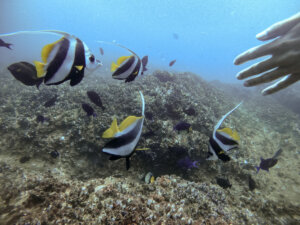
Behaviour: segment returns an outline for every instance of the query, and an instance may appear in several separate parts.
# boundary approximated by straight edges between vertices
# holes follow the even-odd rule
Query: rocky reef
[[[300,181],[299,177],[300,129],[298,109],[291,102],[297,101],[294,93],[262,98],[257,92],[242,88],[238,86],[219,83],[209,83],[193,73],[171,73],[164,71],[156,71],[152,74],[142,76],[129,84],[114,80],[100,73],[95,73],[87,77],[78,86],[70,87],[67,83],[57,86],[41,86],[39,91],[34,87],[28,87],[16,81],[7,71],[3,71],[0,78],[2,86],[0,92],[0,224],[296,224],[300,222]],[[146,104],[146,121],[138,146],[150,149],[146,151],[137,151],[131,158],[131,168],[126,172],[125,160],[109,161],[107,156],[101,151],[106,141],[100,137],[116,117],[119,122],[130,115],[140,116],[141,108],[139,89],[143,92]],[[243,99],[244,104],[224,121],[223,125],[237,130],[241,138],[239,148],[230,152],[231,161],[227,163],[219,161],[206,161],[209,137],[217,121]],[[271,157],[280,148],[284,149],[276,166],[268,172],[263,171],[256,173],[255,167],[260,163],[260,157],[266,158]],[[85,92],[95,90],[100,96],[105,109],[96,106],[90,102]],[[177,161],[186,157],[198,161],[198,168],[187,169],[179,166]],[[172,127],[180,121],[191,123],[192,131],[175,132]],[[89,103],[94,109],[98,116],[89,118],[81,107],[81,103]],[[233,187],[224,189],[217,184],[216,177],[228,178]],[[153,183],[145,184],[144,177],[150,170],[156,178]],[[59,96],[52,107],[44,107],[45,102],[55,96]],[[249,189],[249,176],[256,183],[254,191]],[[37,120],[38,114],[46,118],[44,122]],[[286,98],[290,99],[288,104],[281,102]]]

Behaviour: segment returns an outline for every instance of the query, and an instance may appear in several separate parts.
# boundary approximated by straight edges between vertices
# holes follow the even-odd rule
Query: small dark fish
[[[58,96],[59,95],[55,95],[55,96],[46,102],[45,101],[44,107],[48,107],[46,108],[54,106]]]
[[[0,40],[0,47],[5,47],[11,50],[12,50],[10,46],[14,44],[7,43],[1,39]]]
[[[144,72],[148,70],[146,67],[148,62],[148,56],[144,56],[141,61],[142,61],[142,70],[141,74],[142,76]]]
[[[179,39],[179,37],[177,33],[173,33],[173,38],[177,40]]]
[[[196,114],[196,112],[194,108],[192,107],[187,108],[189,109],[184,110],[185,113],[190,116],[195,116]]]
[[[145,115],[146,119],[151,120],[152,122],[153,118],[153,113],[149,112],[145,112]]]
[[[269,169],[273,167],[277,164],[278,160],[277,157],[281,154],[282,150],[283,149],[279,149],[274,155],[272,158],[265,159],[261,158],[261,161],[259,166],[260,167],[256,166],[257,172],[258,173],[260,169],[265,170],[269,172]]]
[[[50,152],[50,154],[52,158],[56,158],[59,157],[60,154],[59,153],[57,150],[54,150]]]
[[[40,123],[38,122],[43,123],[49,119],[47,118],[46,118],[42,115],[37,115],[36,120],[38,123]]]
[[[33,86],[35,85],[38,89],[43,80],[43,78],[37,78],[37,74],[36,67],[33,65],[27,62],[20,62],[12,64],[7,68],[14,77],[19,81],[28,86]]]
[[[87,94],[89,98],[91,101],[92,102],[103,109],[104,110],[105,108],[102,103],[100,96],[94,91],[87,91]]]
[[[249,188],[252,192],[256,187],[256,183],[252,178],[250,174],[248,177],[248,182]]]
[[[187,155],[185,158],[181,159],[178,160],[177,163],[179,166],[187,169],[196,168],[198,168],[198,165],[196,165],[200,162],[198,161],[192,161]]]
[[[170,61],[169,65],[170,67],[173,66],[176,61],[177,60],[173,60],[171,61]]]
[[[186,130],[190,131],[191,129],[191,124],[190,124],[186,122],[182,121],[178,123],[173,127],[173,130],[181,131]]]
[[[103,55],[104,55],[104,51],[103,48],[100,47],[100,54]]]
[[[96,117],[96,112],[95,114],[94,110],[90,105],[86,103],[82,103],[82,108],[87,114],[87,116],[92,116]]]
[[[227,178],[226,179],[222,178],[216,178],[217,184],[223,188],[225,189],[229,188],[233,187],[232,186]]]
[[[28,156],[25,156],[21,157],[19,161],[20,163],[24,163],[30,160],[30,157]]]

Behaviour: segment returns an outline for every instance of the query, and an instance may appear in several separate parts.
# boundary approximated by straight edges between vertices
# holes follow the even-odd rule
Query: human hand
[[[283,89],[300,80],[300,13],[297,14],[287,19],[274,24],[262,32],[256,35],[256,38],[262,41],[270,40],[276,38],[278,38],[269,43],[249,49],[235,58],[234,63],[235,65],[239,65],[247,61],[271,54],[271,57],[261,62],[259,62],[243,70],[237,74],[237,79],[241,80],[256,75],[260,75],[256,77],[249,79],[244,82],[244,86],[248,87],[270,82],[279,78],[283,78],[277,82],[263,90],[261,94],[266,95],[271,94]]]

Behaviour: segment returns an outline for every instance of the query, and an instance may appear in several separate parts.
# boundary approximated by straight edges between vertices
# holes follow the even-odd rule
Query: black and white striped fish
[[[117,120],[115,118],[113,121],[110,128],[105,131],[102,136],[104,138],[114,138],[107,143],[104,147],[102,151],[105,153],[111,155],[110,160],[116,160],[122,158],[126,158],[126,165],[127,171],[130,167],[130,163],[129,159],[136,149],[136,146],[140,138],[142,131],[144,119],[144,112],[145,106],[144,97],[141,91],[140,94],[142,101],[142,116],[140,117],[133,116],[129,116],[124,120],[122,122],[119,127],[117,124]]]
[[[42,62],[36,61],[34,62],[37,72],[37,78],[44,78],[44,83],[47,85],[57,85],[62,83],[70,79],[70,85],[73,86],[79,83],[84,78],[85,69],[92,71],[101,66],[103,64],[98,60],[96,60],[94,55],[91,52],[86,44],[78,38],[74,36],[62,31],[48,30],[42,31],[21,31],[3,35],[0,36],[5,36],[28,33],[51,33],[64,36],[62,38],[55,42],[44,46],[41,53]]]
[[[212,135],[209,140],[209,150],[207,160],[215,160],[219,159],[225,162],[230,160],[230,157],[225,153],[232,149],[237,147],[238,145],[239,137],[237,132],[236,131],[232,131],[230,128],[226,128],[220,129],[219,128],[228,115],[230,114],[242,104],[242,102],[235,107],[223,116],[221,119],[214,128],[213,134]]]

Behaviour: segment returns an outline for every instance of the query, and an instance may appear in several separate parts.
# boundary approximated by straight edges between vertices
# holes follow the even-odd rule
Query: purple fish
[[[148,70],[146,67],[148,62],[148,56],[144,56],[141,61],[142,61],[142,70],[141,74],[142,76],[144,72]]]
[[[171,62],[170,60],[169,66],[172,67],[176,61],[177,60],[172,60]]]
[[[91,101],[92,102],[103,109],[104,110],[105,108],[102,103],[100,96],[94,91],[87,91],[87,92],[88,97]]]
[[[38,116],[37,114],[36,121],[39,123],[44,123],[45,121],[49,121],[49,119],[45,117],[44,116],[39,114]]]
[[[256,166],[257,172],[258,173],[260,169],[265,170],[269,172],[269,169],[276,165],[278,161],[277,157],[281,154],[282,150],[283,149],[279,149],[272,158],[265,159],[261,158],[261,161],[259,166],[260,167]]]
[[[104,51],[100,46],[100,54],[103,55],[104,55]]]
[[[198,168],[198,165],[197,165],[199,161],[192,161],[187,155],[186,157],[177,161],[177,164],[181,167],[188,169],[194,168]]]
[[[83,109],[87,114],[87,116],[92,116],[96,117],[96,113],[95,113],[93,108],[88,104],[86,103],[82,103],[82,107]]]
[[[0,47],[5,47],[11,50],[12,50],[10,46],[13,45],[11,43],[7,43],[1,39],[0,40]]]
[[[173,130],[181,131],[185,130],[189,130],[191,128],[191,124],[190,124],[186,122],[182,121],[178,123],[173,127]]]
[[[58,95],[55,95],[55,96],[46,102],[45,101],[44,107],[48,107],[46,108],[54,106],[56,101],[58,97]]]

